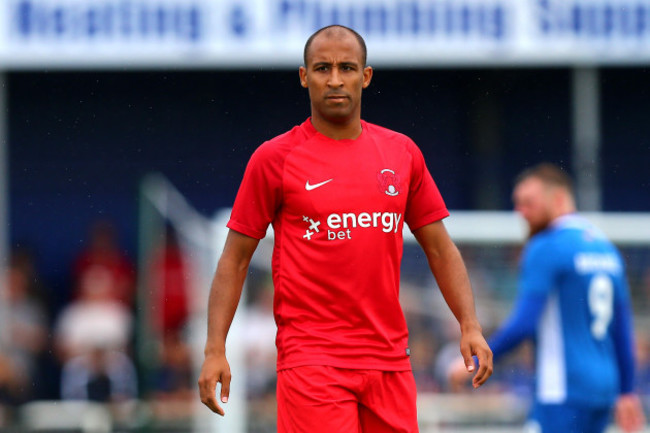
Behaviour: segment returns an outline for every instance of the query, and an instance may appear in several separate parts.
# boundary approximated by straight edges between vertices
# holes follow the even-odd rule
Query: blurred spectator
[[[168,332],[164,334],[161,346],[160,361],[153,373],[153,380],[151,398],[151,407],[156,419],[161,420],[167,420],[190,419],[193,413],[195,395],[194,384],[194,377],[190,349],[179,332]]]
[[[37,392],[36,387],[41,383],[40,372],[40,367],[46,354],[48,342],[48,315],[45,307],[31,256],[26,250],[16,250],[12,254],[2,294],[6,317],[2,321],[7,328],[4,330],[7,340],[1,350],[4,380],[4,395],[16,404],[33,398]]]
[[[255,292],[251,287],[251,302],[248,309],[246,320],[247,324],[244,330],[243,341],[245,348],[245,357],[247,365],[247,387],[249,395],[253,397],[259,397],[270,392],[275,393],[275,378],[277,351],[276,353],[275,341],[277,329],[273,315],[273,287],[269,281],[259,287]]]
[[[193,399],[195,395],[192,365],[190,351],[188,346],[183,340],[179,333],[166,333],[161,345],[160,364],[156,370],[154,387],[156,396],[165,399],[183,399],[187,397],[189,392]]]
[[[61,396],[65,399],[78,399],[101,402],[118,402],[133,399],[137,394],[137,382],[135,368],[127,353],[131,341],[133,322],[132,312],[114,297],[115,274],[104,266],[93,266],[86,269],[81,275],[78,297],[61,311],[56,324],[56,348],[62,364],[61,387]]]
[[[245,349],[246,375],[246,385],[250,418],[249,431],[256,433],[270,433],[276,431],[276,412],[277,408],[276,395],[276,363],[277,355],[275,340],[277,329],[273,315],[273,302],[274,290],[270,279],[261,281],[259,285],[249,285],[249,302],[246,319],[246,325],[242,338]]]
[[[49,289],[41,278],[36,268],[34,251],[24,246],[20,246],[15,248],[11,251],[10,268],[18,270],[26,276],[28,288],[29,297],[41,306],[42,310],[49,315],[49,312],[47,308],[49,300]]]
[[[97,268],[103,269],[112,275],[111,297],[129,306],[133,306],[135,299],[135,276],[134,267],[128,257],[120,251],[116,232],[114,226],[108,221],[103,220],[93,223],[89,235],[89,243],[76,259],[73,268],[73,274],[77,292],[75,297],[79,295],[80,287],[86,273]]]
[[[413,372],[417,385],[418,392],[440,392],[440,386],[436,378],[434,365],[436,357],[436,339],[432,334],[423,332],[409,333],[411,334],[409,345],[411,352],[411,361]]]
[[[147,378],[150,406],[155,418],[167,422],[189,420],[193,414],[195,394],[194,387],[194,375],[190,349],[184,338],[184,334],[189,312],[189,269],[175,231],[171,226],[167,226],[161,242],[151,256],[147,285],[150,298],[146,302],[154,339],[158,353],[147,362]]]
[[[64,362],[74,357],[84,354],[99,347],[122,351],[126,350],[130,341],[133,323],[133,319],[131,311],[113,297],[114,274],[104,267],[94,267],[86,269],[81,278],[79,296],[61,311],[56,324],[56,347],[59,355]]]
[[[23,395],[26,378],[12,359],[0,352],[0,409],[4,406],[15,406],[23,402],[24,398]],[[3,422],[0,422],[0,426],[2,426]]]
[[[98,346],[80,355],[73,357],[64,364],[61,382],[61,394],[63,399],[70,400],[84,400],[105,403],[117,403],[131,400],[137,398],[137,383],[135,367],[129,357],[123,352],[109,350]]]
[[[447,392],[461,392],[466,390],[464,384],[458,384],[448,380],[447,378],[450,370],[453,366],[458,357],[459,340],[449,340],[446,344],[442,345],[437,354],[434,366],[434,373],[436,381],[441,385],[442,391]],[[492,383],[488,383],[485,389],[487,389]]]
[[[409,345],[412,369],[416,380],[418,392],[429,392],[440,391],[434,372],[434,362],[436,354],[438,339],[434,332],[438,318],[431,315],[431,305],[436,301],[432,291],[423,286],[402,280],[400,290],[400,300],[409,330]]]
[[[178,334],[185,325],[188,317],[188,268],[176,235],[172,228],[168,227],[166,231],[165,241],[160,250],[156,252],[152,260],[150,284],[150,292],[153,296],[152,303],[152,310],[160,313],[153,316],[154,328],[163,339],[167,333]]]
[[[639,393],[645,397],[650,405],[650,335],[647,330],[638,329],[637,332],[636,348],[637,366],[638,371],[636,379],[637,380],[636,387]],[[650,410],[650,407],[645,408]]]

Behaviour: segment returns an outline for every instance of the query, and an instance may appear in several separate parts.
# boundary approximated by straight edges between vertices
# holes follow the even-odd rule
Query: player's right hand
[[[225,355],[206,355],[205,359],[203,363],[198,383],[201,402],[214,412],[222,416],[225,416],[225,411],[218,403],[216,397],[216,387],[218,382],[221,382],[220,400],[223,404],[228,402],[231,378],[230,368]]]

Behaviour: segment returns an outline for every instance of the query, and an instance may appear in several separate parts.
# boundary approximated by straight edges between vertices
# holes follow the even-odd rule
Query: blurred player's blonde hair
[[[549,186],[559,187],[565,189],[572,197],[574,192],[573,187],[573,182],[571,178],[563,169],[556,165],[551,163],[543,162],[522,171],[515,179],[514,185],[515,187],[524,181],[530,178],[536,178],[540,180],[545,184]]]

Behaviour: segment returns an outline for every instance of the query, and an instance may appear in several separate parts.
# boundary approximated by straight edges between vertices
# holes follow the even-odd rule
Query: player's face
[[[312,108],[312,117],[331,123],[345,123],[360,117],[360,106],[362,90],[369,85],[372,75],[372,68],[363,66],[362,49],[357,40],[352,34],[346,33],[332,36],[323,34],[319,35],[313,40],[308,53],[306,66],[299,69],[301,85],[308,89]]]
[[[515,210],[525,219],[529,227],[529,235],[531,236],[545,229],[552,222],[553,189],[544,184],[541,180],[531,177],[520,182],[515,188],[513,194],[513,198]]]

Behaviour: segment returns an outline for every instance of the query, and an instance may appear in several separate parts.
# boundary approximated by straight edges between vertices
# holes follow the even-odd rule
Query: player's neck
[[[567,215],[573,214],[576,212],[576,208],[572,201],[566,201],[562,202],[555,210],[552,214],[552,219],[554,220],[558,218],[563,217]]]
[[[576,207],[575,202],[572,196],[565,192],[560,189],[555,196],[552,204],[549,209],[550,213],[550,217],[551,221],[555,220],[559,218],[576,212]]]
[[[360,117],[356,117],[347,121],[338,123],[332,122],[316,116],[312,116],[311,120],[312,124],[317,131],[323,135],[335,140],[350,139],[356,139],[361,135],[362,131]]]

